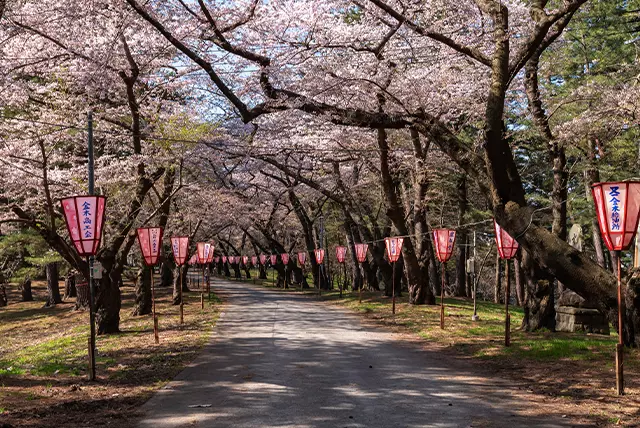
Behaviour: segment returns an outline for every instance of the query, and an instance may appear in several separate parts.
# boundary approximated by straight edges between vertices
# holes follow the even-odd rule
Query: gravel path
[[[275,291],[242,283],[217,281],[213,286],[226,297],[227,305],[211,342],[197,360],[143,406],[145,414],[140,427],[297,427],[301,428],[338,427],[350,428],[363,427],[569,427],[569,422],[558,417],[543,416],[536,418],[524,415],[525,411],[535,405],[515,393],[505,382],[461,370],[458,363],[453,367],[441,354],[418,349],[415,345],[404,343],[393,333],[362,324],[357,316],[305,296]]]

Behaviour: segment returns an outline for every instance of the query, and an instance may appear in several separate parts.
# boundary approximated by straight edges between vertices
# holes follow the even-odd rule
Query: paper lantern
[[[227,263],[227,256],[222,256],[222,261],[223,265],[225,263]]]
[[[107,199],[103,196],[73,196],[73,197],[62,199],[61,202],[69,235],[77,251],[80,256],[94,256],[97,252],[100,244],[104,222],[104,212]]]
[[[306,261],[307,252],[299,252],[297,255],[299,264],[302,265],[304,265]]]
[[[444,263],[449,260],[453,252],[454,245],[455,243],[456,231],[451,229],[437,229],[433,231],[433,239],[437,257],[440,262]]]
[[[214,244],[210,244],[209,252],[208,255],[206,263],[209,264],[213,262],[214,256],[215,248]]]
[[[395,263],[399,258],[401,254],[404,238],[393,237],[389,237],[385,239],[386,250],[389,262]]]
[[[216,256],[214,260],[217,265],[219,263],[221,258],[219,257],[221,256]]]
[[[184,265],[187,260],[188,256],[189,241],[189,237],[185,236],[172,236],[171,241],[172,251],[176,265],[180,266]]]
[[[324,259],[325,253],[324,249],[315,249],[314,251],[315,257],[317,264],[322,264]]]
[[[251,259],[252,264],[254,267],[257,266],[257,260],[258,260],[257,256],[252,256]]]
[[[151,228],[137,228],[137,235],[138,241],[146,266],[154,266],[157,264],[161,251],[162,247],[163,229],[160,227],[155,227]]]
[[[211,244],[203,242],[199,242],[198,244],[197,242],[197,259],[199,264],[205,264],[209,258],[210,253],[211,249]]]
[[[344,263],[345,261],[346,256],[347,248],[343,246],[337,246],[335,250],[336,250],[336,257],[339,263]]]
[[[188,264],[191,265],[193,265],[198,264],[197,255],[198,254],[194,254],[189,260]]]
[[[619,251],[629,249],[638,226],[640,203],[640,182],[633,181],[597,183],[592,186],[592,190],[599,227],[607,248],[612,251]]]
[[[277,255],[271,255],[270,257],[270,261],[272,266],[275,266],[277,262]]]
[[[356,257],[359,263],[363,263],[366,261],[368,248],[368,244],[360,243],[356,244],[355,245]]]
[[[289,254],[287,253],[283,253],[282,252],[281,257],[283,264],[287,265],[289,261]]]
[[[244,265],[246,266],[248,265],[249,257],[247,256],[242,256],[242,260]]]
[[[500,258],[505,259],[510,259],[514,257],[517,252],[519,246],[516,240],[511,237],[504,229],[502,229],[494,219],[494,226],[496,243],[498,251]]]
[[[262,254],[261,254],[259,258],[260,258],[260,263],[264,266],[266,263],[266,255]]]

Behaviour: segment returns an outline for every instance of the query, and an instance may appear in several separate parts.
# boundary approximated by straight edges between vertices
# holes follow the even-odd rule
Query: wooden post
[[[201,294],[201,306],[203,310],[204,308],[204,291],[206,286],[205,281],[205,265],[203,265],[202,270],[202,284],[200,288]]]
[[[395,307],[396,300],[395,291],[395,278],[396,262],[393,262],[392,277],[392,314],[396,314]]]
[[[623,367],[624,355],[623,332],[623,305],[622,296],[621,273],[621,252],[616,250],[617,266],[617,276],[618,288],[617,292],[618,306],[618,333],[619,337],[618,344],[616,344],[616,355],[615,359],[616,367],[616,387],[617,395],[624,395],[624,380]]]
[[[509,309],[510,287],[510,279],[509,260],[505,260],[505,277],[506,281],[505,288],[505,346],[508,347],[510,346],[510,316]]]
[[[444,321],[445,314],[444,307],[445,275],[445,264],[443,261],[441,264],[442,276],[441,274],[442,279],[441,292],[441,298],[440,319],[440,325],[441,329],[444,329],[444,325],[445,319]]]
[[[154,282],[154,275],[153,266],[151,266],[150,269],[151,276],[152,298],[152,308],[154,328],[154,332],[155,344],[159,344],[158,321],[158,319],[156,313],[155,295]]]
[[[182,277],[181,272],[182,266],[178,266],[179,275],[178,279],[179,281],[179,297],[180,303],[179,308],[180,320],[180,324],[184,324],[183,302],[182,283]]]

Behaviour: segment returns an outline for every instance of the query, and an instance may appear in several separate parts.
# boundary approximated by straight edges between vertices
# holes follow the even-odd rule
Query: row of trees
[[[490,234],[493,216],[523,247],[517,271],[528,330],[552,325],[557,281],[618,322],[611,256],[602,248],[588,192],[593,181],[632,177],[640,163],[637,141],[637,1],[519,1],[515,0],[405,1],[190,1],[86,0],[82,2],[5,2],[1,60],[3,93],[1,184],[3,222],[10,227],[32,228],[67,262],[83,273],[87,268],[66,243],[56,199],[83,190],[84,165],[83,116],[91,108],[97,117],[99,191],[109,197],[106,241],[98,257],[108,272],[98,295],[99,333],[118,331],[121,276],[134,243],[133,228],[151,222],[197,238],[214,236],[221,253],[279,253],[325,246],[327,240],[352,247],[359,242],[370,242],[371,255],[363,270],[370,287],[390,293],[393,271],[384,258],[384,236],[407,235],[399,277],[405,278],[411,304],[433,304],[440,285],[429,230],[442,225],[459,228],[453,294],[467,294],[464,266],[473,230]],[[637,343],[640,324],[638,289],[627,287],[626,344]],[[567,224],[581,224],[587,242],[581,252],[567,244]],[[326,285],[327,279],[311,259],[313,280]],[[277,265],[281,282],[289,275],[284,265]],[[364,281],[359,270],[352,270],[354,284]],[[479,234],[487,245],[491,236]]]

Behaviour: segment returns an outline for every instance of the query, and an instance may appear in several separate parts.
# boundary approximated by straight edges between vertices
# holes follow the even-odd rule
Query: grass
[[[217,296],[205,301],[205,310],[200,309],[200,293],[185,293],[185,324],[179,324],[178,306],[171,305],[171,289],[156,289],[156,309],[159,318],[160,344],[156,345],[154,341],[152,316],[131,316],[135,298],[132,287],[122,287],[121,333],[96,337],[96,367],[98,382],[87,382],[88,364],[87,352],[89,329],[87,312],[73,310],[74,302],[66,302],[53,308],[43,308],[46,291],[42,283],[34,283],[34,291],[37,301],[16,303],[19,298],[15,289],[9,289],[10,306],[0,309],[0,385],[0,402],[4,419],[16,426],[49,426],[90,424],[93,417],[96,425],[109,414],[119,420],[115,425],[125,427],[134,424],[131,412],[148,397],[151,392],[161,387],[194,358],[208,341],[219,313],[221,301]]]

